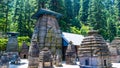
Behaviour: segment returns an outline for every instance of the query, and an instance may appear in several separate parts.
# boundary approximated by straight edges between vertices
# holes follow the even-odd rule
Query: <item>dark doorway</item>
[[[104,66],[107,66],[106,61],[105,59],[104,62]]]
[[[89,65],[89,60],[87,58],[85,61],[85,65]]]
[[[23,58],[26,59],[26,55],[24,55]]]

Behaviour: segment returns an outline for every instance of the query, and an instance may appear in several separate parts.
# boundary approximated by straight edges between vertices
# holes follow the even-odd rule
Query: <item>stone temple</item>
[[[111,55],[110,54],[111,60],[111,62],[114,63],[119,63],[120,61],[119,57],[120,59],[120,37],[115,37],[115,39],[110,43],[109,48]]]
[[[22,44],[20,52],[19,52],[21,60],[22,59],[27,59],[28,57],[29,46],[25,43],[27,42],[23,42],[23,44]]]
[[[98,34],[99,33],[95,30],[90,30],[92,31],[88,32],[88,36],[86,36],[83,40],[81,45],[79,49],[79,59],[81,63],[80,64],[80,68],[111,68],[110,55],[110,53],[107,45],[106,44],[106,43],[102,36]]]
[[[60,61],[58,63],[58,60],[56,61],[58,54],[55,53],[59,51],[59,58],[61,61],[62,57],[61,59],[62,56],[61,51],[62,53],[61,49],[62,51],[61,47],[62,49],[62,41],[60,27],[59,27],[57,19],[59,19],[62,15],[53,11],[52,11],[45,9],[41,9],[37,11],[32,17],[33,19],[37,19],[37,23],[36,23],[34,31],[32,37],[31,41],[31,45],[29,49],[28,59],[29,61],[29,65],[28,63],[29,68],[36,68],[37,65],[38,67],[39,60],[38,62],[39,57],[39,53],[41,52],[43,48],[47,47],[51,52],[51,54],[53,58],[54,62],[52,63],[54,64],[57,66],[62,66],[60,65],[56,65],[57,64],[62,62]],[[33,55],[35,54],[36,56]],[[35,61],[37,62],[34,62]]]
[[[10,60],[12,64],[18,64],[20,60],[20,58],[18,52],[18,42],[17,38],[18,34],[17,32],[10,32],[6,33],[8,34],[8,40],[6,50],[7,55],[8,53],[9,59]]]
[[[71,43],[73,42],[70,42],[68,47],[67,48],[65,56],[66,56],[66,64],[75,65],[76,63],[76,51],[75,46]]]
[[[8,41],[7,45],[6,52],[18,52],[18,43],[17,39],[18,33],[12,32],[7,33],[8,35]]]

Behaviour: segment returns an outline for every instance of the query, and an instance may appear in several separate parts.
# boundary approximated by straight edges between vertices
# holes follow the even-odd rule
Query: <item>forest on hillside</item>
[[[32,35],[33,29],[34,31],[34,26],[37,20],[31,19],[31,17],[35,12],[41,8],[44,8],[52,10],[57,12],[63,14],[63,17],[59,20],[59,24],[61,28],[62,31],[65,32],[75,33],[79,34],[86,35],[89,30],[92,29],[98,30],[99,32],[105,39],[110,41],[114,39],[114,37],[119,36],[120,36],[120,0],[0,0],[0,32],[6,34],[6,32],[19,32],[19,36],[27,36],[31,37]]]

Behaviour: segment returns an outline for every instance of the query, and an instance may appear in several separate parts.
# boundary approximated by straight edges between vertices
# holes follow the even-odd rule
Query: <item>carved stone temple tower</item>
[[[9,32],[8,34],[7,32],[8,36],[8,41],[6,51],[9,52],[18,52],[18,40],[17,39],[18,33]]]
[[[110,55],[111,59],[111,62],[114,63],[119,63],[120,61],[119,57],[120,59],[120,37],[115,37],[115,39],[110,43],[109,48],[109,49],[111,53],[111,57]]]
[[[58,24],[57,18],[58,20],[62,15],[53,11],[52,11],[45,9],[41,9],[35,13],[32,17],[33,19],[37,19],[37,23],[36,23],[33,35],[32,34],[31,44],[33,44],[33,40],[35,40],[36,44],[39,48],[39,53],[41,52],[43,48],[47,47],[51,52],[53,59],[56,59],[56,51],[60,51],[61,53],[62,44],[62,40],[60,28]],[[35,66],[33,65],[37,64],[40,62],[33,64],[35,63],[31,60],[35,57],[33,56],[31,56],[32,51],[33,51],[37,50],[35,48],[34,50],[30,48],[34,46],[31,45],[29,50],[29,54],[28,58],[29,60],[29,68],[35,68],[31,66]],[[39,59],[39,56],[36,57]],[[58,49],[60,50],[57,50]]]
[[[76,51],[75,47],[72,43],[71,40],[67,48],[65,56],[66,56],[66,64],[68,64],[72,65],[76,64],[75,59],[76,61]]]
[[[108,47],[109,46],[107,46],[105,41],[101,35],[100,36],[96,30],[90,30],[92,31],[88,32],[88,36],[86,36],[83,40],[81,45],[79,49],[79,56],[80,64],[80,68],[111,68],[111,66],[110,53]]]
[[[14,64],[18,64],[20,60],[20,58],[19,58],[19,54],[18,54],[18,40],[17,40],[18,33],[17,32],[9,32],[7,33],[8,34],[8,43],[7,43],[6,51],[9,57],[10,62]],[[11,62],[11,60],[14,60],[14,61]],[[16,56],[15,58],[14,56]],[[15,60],[14,59],[15,59]]]
[[[21,45],[20,57],[23,59],[29,58],[28,57],[29,46],[25,43],[27,42],[23,42],[22,47]]]

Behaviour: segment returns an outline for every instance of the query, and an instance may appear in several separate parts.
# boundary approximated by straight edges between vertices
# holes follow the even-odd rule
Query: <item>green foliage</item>
[[[80,0],[73,0],[73,11],[74,17],[78,16],[80,8]]]
[[[117,36],[119,36],[120,38],[120,0],[115,0],[115,8],[114,6],[115,10],[116,13],[115,14],[116,16],[115,15],[116,19],[116,23],[117,31]]]
[[[6,50],[6,46],[8,41],[7,39],[1,38],[0,41],[0,51],[5,51]]]
[[[81,7],[79,12],[79,16],[80,20],[83,24],[87,24],[86,23],[88,17],[88,13],[89,5],[90,0],[81,0]]]
[[[19,51],[24,40],[27,44],[28,45],[30,45],[30,38],[28,36],[24,36],[22,37],[18,37],[18,41],[19,49]],[[6,50],[6,46],[8,41],[8,39],[2,38],[0,38],[0,51],[5,51]]]
[[[92,26],[94,30],[98,30],[99,31],[99,35],[100,33],[105,39],[109,38],[107,36],[107,27],[106,29],[107,25],[106,21],[107,23],[106,19],[107,20],[106,16],[107,18],[106,14],[106,10],[104,4],[105,1],[103,0],[91,0],[90,6],[88,7],[90,7],[88,13],[89,14],[88,17],[88,21],[86,21],[90,24],[91,28]]]
[[[80,29],[74,26],[72,27],[70,27],[71,32],[76,34],[80,34]]]
[[[120,26],[116,28],[118,29],[117,34],[118,32],[117,36],[120,37]]]
[[[31,19],[31,17],[35,12],[41,8],[45,8],[50,9],[59,13],[63,14],[63,17],[59,20],[58,20],[61,30],[65,32],[72,32],[74,33],[86,35],[89,30],[91,27],[96,30],[98,30],[101,35],[107,40],[108,40],[112,41],[115,36],[120,36],[120,0],[1,0],[0,3],[0,32],[4,33],[12,31],[21,33],[18,35],[21,36],[27,36],[31,37],[34,29],[34,25],[36,22],[36,20]],[[21,41],[19,41],[21,45],[22,43],[22,40],[20,39]]]
[[[21,36],[23,37],[18,37],[18,43],[19,47],[18,49],[20,52],[21,49],[21,45],[22,47],[23,42],[26,42],[27,45],[30,45],[30,38],[27,36]]]
[[[23,37],[18,37],[18,43],[20,47],[24,41],[29,45],[30,43],[30,38],[27,36],[21,36]]]
[[[83,24],[80,30],[80,34],[81,34],[86,36],[89,31],[91,27],[88,26]]]

